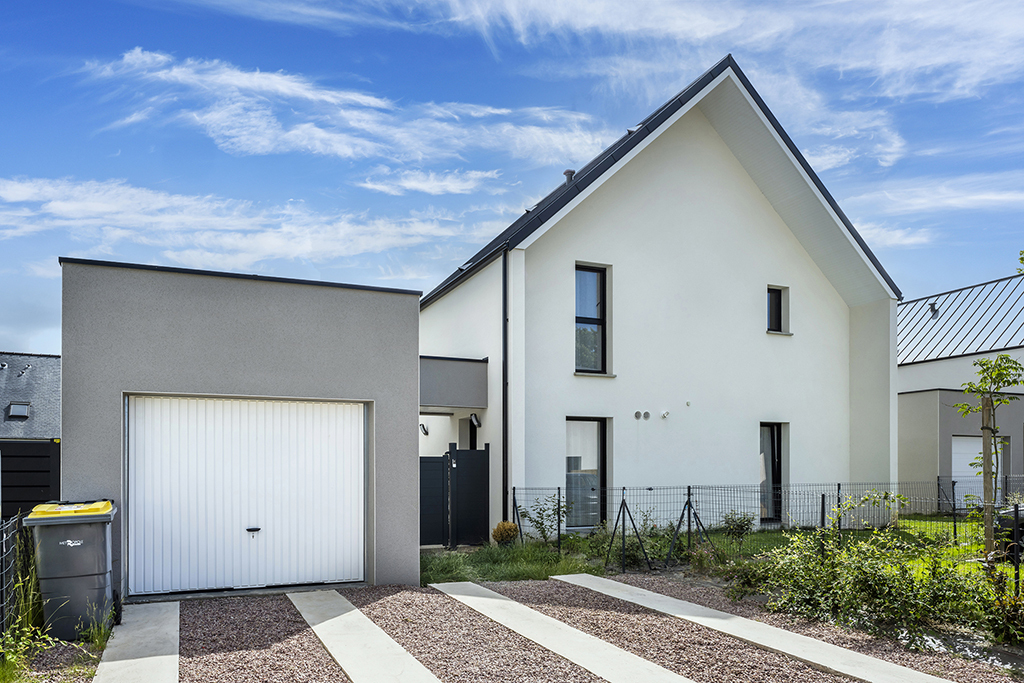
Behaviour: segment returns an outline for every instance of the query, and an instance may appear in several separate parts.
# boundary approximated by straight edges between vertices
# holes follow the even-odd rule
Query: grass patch
[[[463,581],[489,581],[544,580],[553,575],[584,573],[600,575],[604,573],[603,567],[593,564],[580,555],[561,555],[542,543],[528,543],[524,546],[485,546],[470,552],[458,552],[446,551],[421,554],[421,585],[425,586],[431,583]]]

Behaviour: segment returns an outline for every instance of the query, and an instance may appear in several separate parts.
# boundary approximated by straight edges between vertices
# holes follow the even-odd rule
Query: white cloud
[[[497,179],[500,174],[498,170],[486,171],[447,171],[438,173],[415,170],[393,174],[390,169],[383,167],[376,170],[376,175],[357,185],[365,188],[397,196],[409,191],[421,192],[433,195],[456,194],[468,194],[480,188],[488,180]],[[491,187],[487,191],[493,194],[501,194],[505,188]]]
[[[857,150],[839,145],[823,145],[811,150],[802,150],[803,155],[814,170],[819,173],[845,165],[858,156]]]
[[[107,127],[111,128],[176,120],[198,128],[226,152],[241,155],[261,155],[297,152],[351,159],[379,158],[391,161],[426,163],[456,158],[475,150],[494,152],[537,165],[579,162],[591,158],[617,137],[585,114],[556,108],[531,107],[515,110],[468,103],[414,103],[400,107],[386,98],[360,92],[325,87],[303,77],[279,72],[248,71],[218,60],[184,59],[135,48],[113,62],[89,62],[84,69],[93,80],[135,84],[146,93],[146,103]]]
[[[122,181],[84,181],[22,178],[0,180],[0,240],[10,239],[34,232],[64,231],[87,249],[104,253],[114,253],[121,242],[158,248],[166,260],[192,267],[251,270],[256,264],[275,259],[305,259],[317,263],[334,259],[372,253],[460,236],[462,223],[415,217],[389,218],[346,213],[324,214],[312,211],[299,204],[263,207],[247,202],[208,196],[177,195],[132,186]],[[45,271],[39,263],[29,266],[38,275]]]
[[[953,211],[1019,211],[1024,209],[1024,172],[1013,171],[1004,173],[972,174],[954,177],[924,177],[887,182],[885,188],[864,193],[850,198],[842,202],[844,206],[853,207],[861,213],[883,215],[923,214]]]
[[[875,248],[923,246],[932,242],[935,236],[929,229],[896,228],[882,224],[864,223],[857,226],[858,232],[870,246]]]

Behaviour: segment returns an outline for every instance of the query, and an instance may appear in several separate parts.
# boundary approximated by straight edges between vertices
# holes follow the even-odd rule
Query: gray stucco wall
[[[424,407],[474,408],[487,409],[487,382],[488,364],[487,359],[461,359],[420,356],[420,404]]]
[[[62,496],[66,499],[113,498],[124,513],[124,395],[137,393],[330,399],[366,402],[370,413],[367,512],[367,580],[374,583],[419,583],[418,464],[418,293],[373,291],[277,281],[64,262],[63,267],[63,307]],[[120,514],[113,526],[115,586],[124,587],[125,525]]]

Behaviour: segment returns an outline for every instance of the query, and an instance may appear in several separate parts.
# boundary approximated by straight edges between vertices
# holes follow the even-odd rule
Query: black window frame
[[[607,269],[599,266],[589,266],[577,264],[574,271],[574,287],[575,285],[575,273],[580,271],[596,273],[599,277],[598,293],[601,317],[595,318],[580,316],[575,316],[574,335],[574,355],[575,357],[575,343],[576,325],[583,324],[599,326],[601,347],[600,362],[600,369],[580,368],[578,362],[578,358],[574,358],[575,372],[590,374],[607,374]],[[574,312],[575,310],[575,295],[574,297]]]
[[[783,288],[767,286],[767,331],[772,332],[785,332],[785,319],[783,310],[784,302],[784,295]]]

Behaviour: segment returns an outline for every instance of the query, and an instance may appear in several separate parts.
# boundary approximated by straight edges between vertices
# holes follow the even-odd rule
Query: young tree
[[[980,411],[982,418],[983,449],[982,454],[983,498],[983,510],[986,554],[994,551],[994,528],[993,519],[994,495],[993,447],[998,431],[995,422],[995,411],[997,407],[1018,399],[1019,397],[1002,393],[1004,389],[1024,384],[1024,366],[1008,355],[1000,354],[994,359],[982,357],[976,360],[973,365],[978,367],[978,381],[963,383],[964,393],[974,396],[978,404],[962,403],[954,405],[963,417]]]

